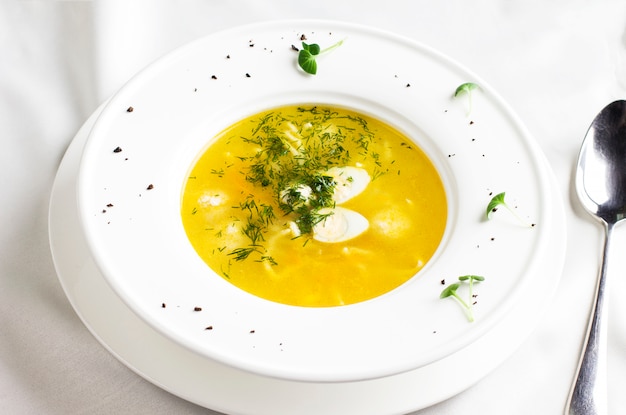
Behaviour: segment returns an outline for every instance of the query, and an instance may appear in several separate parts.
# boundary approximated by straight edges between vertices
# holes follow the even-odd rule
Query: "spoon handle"
[[[601,268],[597,283],[593,307],[587,330],[587,334],[574,383],[571,389],[565,412],[566,415],[607,415],[606,358],[607,325],[606,321],[607,303],[605,297],[605,292],[607,268],[611,237],[614,224],[605,222],[605,242]]]

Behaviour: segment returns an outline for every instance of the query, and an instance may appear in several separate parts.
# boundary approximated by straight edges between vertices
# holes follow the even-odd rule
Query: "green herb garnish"
[[[485,277],[474,275],[467,275],[458,277],[460,282],[454,283],[446,287],[440,294],[441,299],[451,297],[455,299],[463,308],[469,321],[474,322],[473,307],[475,303],[475,296],[473,293],[473,286],[474,282],[479,282],[484,281]],[[469,301],[465,302],[457,292],[463,283],[468,283],[468,295]]]
[[[329,216],[321,211],[326,208],[334,208],[335,202],[333,198],[336,184],[335,180],[324,172],[335,166],[345,166],[355,157],[349,154],[345,144],[350,141],[356,144],[361,158],[375,158],[368,150],[369,143],[375,139],[374,133],[369,130],[366,121],[359,117],[342,116],[331,110],[314,107],[308,108],[299,107],[297,112],[308,114],[308,117],[286,118],[276,112],[262,117],[249,136],[240,138],[260,148],[245,160],[249,167],[244,172],[246,180],[272,193],[283,215],[292,215],[301,234],[310,234],[314,226]],[[239,206],[243,210],[254,212],[258,219],[275,218],[273,211],[270,215],[255,207],[251,210],[252,202],[249,200]],[[351,132],[356,128],[355,124],[364,130],[357,135]]]
[[[467,94],[468,98],[468,110],[467,114],[469,115],[471,113],[472,109],[472,90],[479,88],[477,84],[471,82],[467,82],[462,84],[456,88],[454,95],[454,97],[457,97],[462,95]]]
[[[302,48],[299,52],[298,57],[298,63],[301,68],[307,73],[313,75],[317,74],[317,65],[316,58],[322,54],[330,51],[340,46],[344,42],[341,39],[340,41],[331,46],[327,48],[322,50],[318,44],[308,44],[302,41]]]
[[[490,201],[487,207],[486,212],[486,216],[489,221],[500,206],[504,207],[509,211],[522,223],[526,226],[533,227],[536,225],[534,224],[530,224],[518,215],[517,212],[508,205],[505,200],[505,191],[494,196]]]
[[[250,254],[254,252],[258,252],[260,253],[259,249],[258,249],[254,247],[245,247],[241,248],[237,248],[228,254],[231,255],[235,258],[236,261],[241,261],[247,259]]]
[[[238,211],[232,218],[241,223],[237,226],[245,238],[246,242],[228,253],[234,262],[252,259],[275,266],[276,262],[266,247],[266,238],[271,226],[278,220],[286,221],[295,238],[302,237],[307,242],[313,232],[313,228],[331,215],[335,206],[334,194],[337,183],[333,177],[327,173],[331,168],[345,166],[355,162],[368,161],[375,166],[374,176],[385,174],[389,169],[379,158],[378,154],[370,150],[370,144],[380,139],[370,130],[366,119],[357,116],[340,114],[332,109],[314,107],[297,107],[297,115],[285,115],[278,111],[267,113],[252,122],[250,132],[236,138],[251,145],[251,152],[238,157],[245,164],[241,171],[247,181],[253,184],[258,193],[242,194],[242,199],[231,207]],[[265,204],[269,196],[275,203]]]

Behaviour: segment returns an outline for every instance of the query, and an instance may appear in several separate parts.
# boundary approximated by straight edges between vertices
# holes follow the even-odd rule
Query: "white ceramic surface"
[[[358,382],[299,382],[263,376],[240,370],[192,352],[145,323],[126,305],[110,287],[96,265],[88,249],[77,218],[76,177],[81,151],[98,112],[96,112],[79,131],[68,150],[58,171],[51,198],[49,223],[51,246],[59,279],[72,306],[92,334],[118,359],[145,379],[178,396],[208,408],[230,414],[255,415],[291,415],[295,413],[306,415],[340,415],[351,414],[370,415],[405,414],[440,402],[466,389],[485,376],[511,355],[532,330],[547,308],[559,280],[565,249],[563,242],[565,227],[560,206],[554,206],[549,218],[554,224],[554,231],[550,237],[548,247],[539,264],[537,275],[543,282],[541,291],[523,285],[520,294],[526,298],[524,307],[516,307],[484,335],[468,346],[438,361],[398,375]],[[554,180],[548,175],[550,188],[556,192]]]
[[[401,37],[363,27],[329,22],[299,21],[248,26],[209,36],[174,52],[139,74],[108,102],[89,133],[78,171],[78,212],[87,245],[99,272],[129,309],[173,345],[195,353],[204,362],[251,372],[265,380],[277,376],[277,383],[298,380],[355,385],[351,381],[414,373],[489,337],[516,309],[529,307],[528,290],[557,284],[559,272],[544,275],[544,268],[559,269],[561,255],[553,255],[564,235],[550,175],[535,143],[509,108],[486,83],[469,71],[432,50]],[[216,132],[248,114],[277,105],[308,102],[348,106],[386,120],[414,138],[439,167],[448,191],[450,206],[448,231],[439,253],[416,278],[387,295],[355,305],[323,309],[292,307],[265,301],[238,290],[211,271],[196,255],[181,229],[179,209],[181,187],[192,161]],[[464,274],[485,275],[476,309],[477,322],[469,324],[455,303],[439,299],[442,278],[451,281]],[[319,73],[314,78],[297,70],[294,50],[304,32],[308,40],[325,46],[345,38],[344,46],[319,59]],[[526,228],[504,213],[490,222],[483,221],[484,211],[491,195],[506,190],[509,202],[538,226]],[[468,80],[479,84],[469,116],[466,98],[451,98],[456,86]],[[377,59],[361,59],[375,49]]]

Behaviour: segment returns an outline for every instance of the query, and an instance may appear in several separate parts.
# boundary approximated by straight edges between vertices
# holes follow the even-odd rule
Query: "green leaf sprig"
[[[301,68],[307,73],[313,75],[317,74],[317,65],[316,58],[321,55],[325,53],[329,52],[343,44],[343,40],[340,41],[331,46],[327,48],[322,50],[318,44],[308,44],[302,41],[302,48],[299,52],[298,57],[298,63]]]
[[[456,88],[454,95],[455,98],[465,94],[468,96],[468,108],[467,115],[471,114],[472,108],[472,91],[478,88],[477,84],[471,82],[467,82],[460,85]]]
[[[451,297],[455,299],[462,307],[465,312],[469,322],[475,321],[473,311],[474,297],[473,288],[474,282],[480,282],[485,280],[484,277],[476,275],[465,275],[458,277],[459,282],[449,285],[441,292],[440,297],[441,299]],[[457,292],[463,283],[468,283],[468,301],[463,300],[461,296]]]
[[[505,198],[506,192],[502,192],[494,196],[490,201],[487,207],[486,212],[486,216],[489,221],[500,206],[504,207],[514,215],[517,219],[519,221],[526,226],[530,227],[534,227],[536,225],[533,223],[529,223],[519,216],[515,210],[513,209],[506,203]]]

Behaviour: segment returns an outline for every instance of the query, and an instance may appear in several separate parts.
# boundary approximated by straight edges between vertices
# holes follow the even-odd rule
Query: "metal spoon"
[[[576,189],[580,200],[584,207],[605,226],[605,238],[602,263],[596,287],[595,296],[587,330],[587,334],[574,383],[566,407],[566,415],[599,415],[607,413],[606,367],[606,349],[607,327],[606,321],[607,303],[604,298],[609,251],[612,232],[615,225],[626,217],[626,101],[620,100],[609,104],[596,116],[585,137],[579,155],[576,174]]]

